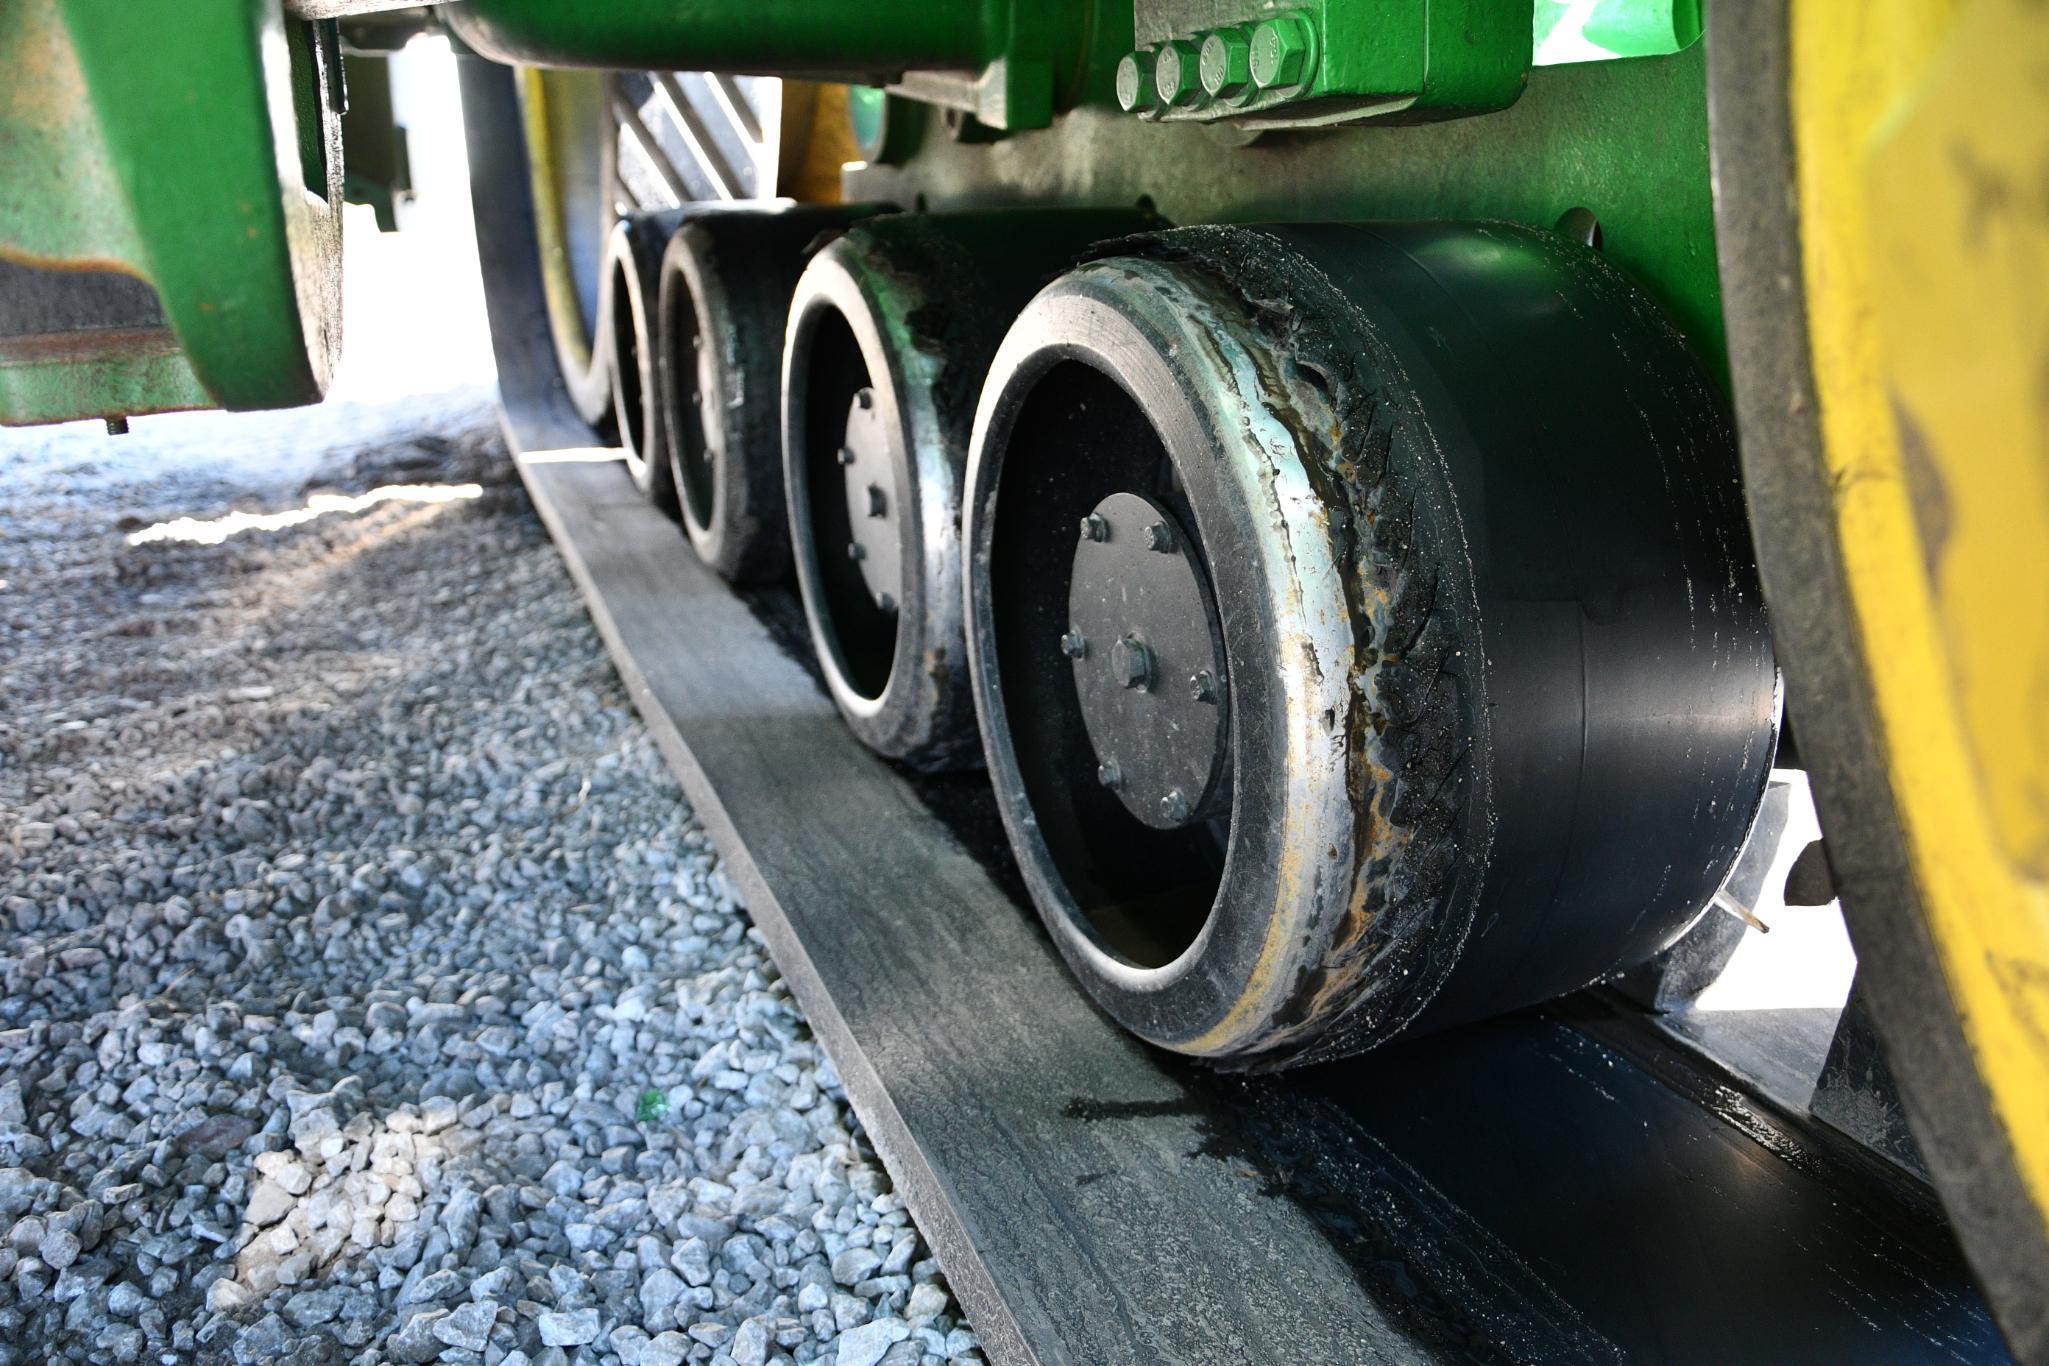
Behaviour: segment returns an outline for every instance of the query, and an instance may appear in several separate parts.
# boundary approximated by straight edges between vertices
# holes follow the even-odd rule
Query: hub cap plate
[[[1078,528],[1071,575],[1067,632],[1046,647],[1061,650],[1071,662],[1080,712],[1100,765],[1093,779],[1110,788],[1133,815],[1154,828],[1174,828],[1220,814],[1227,729],[1224,657],[1207,575],[1179,521],[1170,510],[1137,493],[1116,493],[1103,500]]]

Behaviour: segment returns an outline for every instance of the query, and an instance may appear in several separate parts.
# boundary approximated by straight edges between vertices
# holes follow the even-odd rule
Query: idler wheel
[[[674,494],[664,432],[656,360],[654,313],[665,244],[681,216],[676,210],[623,217],[615,226],[607,244],[606,285],[602,306],[609,330],[612,409],[627,470],[636,487],[656,504],[668,504]]]
[[[1158,225],[1140,212],[1063,210],[939,216],[889,215],[858,223],[813,256],[795,287],[784,354],[782,418],[784,471],[794,558],[813,643],[831,695],[857,736],[873,750],[917,767],[943,770],[979,760],[967,677],[960,574],[960,501],[975,395],[1005,329],[1039,286],[1077,260],[1090,243]]]
[[[1777,682],[1738,489],[1732,437],[1714,389],[1658,310],[1594,252],[1547,233],[1497,224],[1186,229],[1135,240],[1055,281],[1026,308],[995,357],[975,421],[966,516],[968,625],[978,714],[1001,814],[1031,893],[1061,952],[1106,1011],[1151,1042],[1240,1067],[1299,1064],[1562,994],[1646,959],[1686,929],[1722,882],[1758,805],[1775,745]]]
[[[810,251],[825,236],[877,211],[871,206],[781,204],[707,208],[691,215],[670,235],[661,264],[656,319],[660,401],[670,473],[687,535],[700,557],[724,577],[741,583],[786,579],[791,564],[780,445],[780,371],[790,298]]]

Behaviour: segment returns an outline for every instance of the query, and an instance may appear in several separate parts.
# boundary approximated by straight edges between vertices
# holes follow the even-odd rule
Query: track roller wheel
[[[668,505],[674,494],[659,399],[654,314],[664,249],[682,214],[673,210],[636,215],[619,220],[608,239],[602,305],[609,341],[612,407],[627,469],[636,487],[657,505]]]
[[[819,239],[877,211],[868,206],[784,204],[712,208],[692,214],[670,237],[661,262],[656,321],[660,401],[670,473],[686,531],[700,557],[723,576],[738,583],[783,580],[791,568],[780,444],[780,369],[790,298],[811,248]]]
[[[975,422],[966,517],[970,649],[980,722],[1003,821],[1036,903],[1066,959],[1107,1012],[1153,1043],[1234,1066],[1291,1066],[1556,996],[1645,959],[1688,927],[1724,878],[1758,805],[1775,745],[1777,682],[1735,475],[1733,439],[1712,387],[1658,310],[1592,250],[1511,225],[1183,229],[1130,243],[1052,283],[1023,313],[995,358]]]
[[[959,767],[979,760],[965,660],[960,571],[960,497],[976,392],[1005,329],[1039,286],[1078,259],[1089,243],[1158,225],[1138,211],[1070,211],[935,216],[890,215],[858,224],[815,255],[803,272],[791,303],[783,372],[784,468],[795,562],[813,642],[831,695],[859,739],[884,755],[927,770]]]

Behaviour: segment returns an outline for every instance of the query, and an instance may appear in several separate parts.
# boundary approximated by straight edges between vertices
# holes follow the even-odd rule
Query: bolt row
[[[1138,49],[1121,59],[1115,76],[1118,105],[1126,111],[1142,113],[1200,109],[1214,102],[1240,102],[1262,92],[1285,91],[1305,84],[1312,72],[1313,28],[1305,16],[1290,13],[1271,17],[1251,27],[1231,26]]]

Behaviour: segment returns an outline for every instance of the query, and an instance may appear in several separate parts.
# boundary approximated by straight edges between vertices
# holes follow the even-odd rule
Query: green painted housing
[[[1505,218],[1549,227],[1570,209],[1599,221],[1609,256],[1652,288],[1718,372],[1723,368],[1696,0],[1013,0],[464,0],[433,11],[457,37],[486,56],[532,64],[848,77],[970,113],[1007,136],[997,143],[951,138],[937,120],[879,122],[880,95],[855,100],[876,162],[852,176],[855,194],[940,207],[1150,201],[1176,222],[1319,218]],[[0,259],[37,271],[105,272],[146,280],[162,308],[147,323],[13,330],[0,308],[0,422],[44,421],[202,405],[263,409],[318,399],[340,346],[341,108],[336,27],[287,17],[279,0],[4,0],[0,23]],[[403,168],[362,161],[356,182],[397,187]]]
[[[1599,226],[1605,256],[1646,286],[1717,376],[1727,374],[1713,219],[1704,48],[1698,43],[1671,55],[1535,68],[1523,96],[1505,110],[1474,118],[1251,137],[1228,124],[1148,123],[1113,110],[1077,109],[1053,128],[1009,137],[998,158],[930,131],[901,164],[861,166],[847,178],[850,197],[945,207],[995,207],[1019,203],[1112,204],[1144,197],[1175,223],[1422,219],[1502,219],[1550,229],[1570,210],[1587,209]]]
[[[607,0],[601,4],[572,4],[557,0],[467,0],[444,7],[440,17],[473,50],[497,60],[526,65],[727,72],[818,77],[889,85],[914,72],[948,102],[970,110],[994,128],[1046,127],[1057,110],[1106,91],[1110,63],[1129,45],[1130,0],[745,0]]]
[[[313,25],[285,20],[275,0],[217,0],[112,4],[99,0],[9,0],[0,13],[0,166],[0,258],[41,269],[136,275],[154,286],[167,330],[94,327],[88,317],[56,334],[0,339],[0,422],[130,414],[213,403],[241,410],[314,402],[323,393],[340,344],[340,153],[331,61]]]

